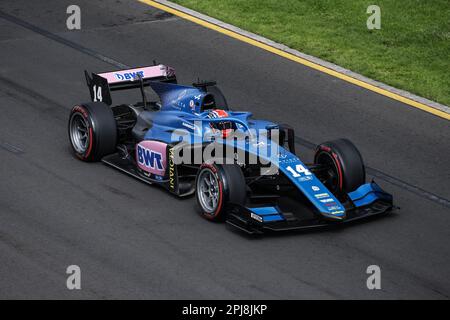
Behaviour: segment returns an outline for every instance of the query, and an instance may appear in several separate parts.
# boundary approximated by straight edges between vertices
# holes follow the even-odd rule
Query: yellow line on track
[[[152,0],[138,0],[138,1],[180,17],[184,19],[221,33],[241,41],[260,48],[280,56],[296,62],[322,72],[366,89],[388,97],[437,116],[450,121],[450,114],[444,112],[429,106],[378,87],[363,81],[353,78],[349,76],[307,60],[266,44],[206,21],[190,15]]]

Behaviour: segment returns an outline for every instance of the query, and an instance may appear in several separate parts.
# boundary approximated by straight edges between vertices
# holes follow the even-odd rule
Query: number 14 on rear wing
[[[174,69],[165,65],[160,64],[158,65],[137,68],[98,73],[93,73],[89,76],[89,72],[85,69],[85,75],[88,88],[89,88],[92,102],[103,102],[108,105],[112,105],[111,91],[139,88],[141,89],[141,93],[145,104],[145,95],[143,91],[144,87],[149,86],[149,81],[159,81],[164,82],[177,83]]]

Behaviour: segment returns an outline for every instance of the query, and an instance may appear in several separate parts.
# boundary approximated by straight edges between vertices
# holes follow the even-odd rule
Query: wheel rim
[[[204,169],[200,174],[197,185],[198,198],[201,205],[204,211],[210,214],[214,214],[216,212],[219,202],[219,183],[214,173],[208,169]]]
[[[84,154],[88,148],[90,140],[89,131],[88,125],[86,120],[81,114],[75,113],[72,117],[70,125],[70,136],[72,144],[77,153]]]
[[[325,165],[329,167],[329,168],[326,172],[326,176],[325,176],[323,181],[322,181],[325,185],[332,193],[337,191],[338,189],[339,191],[339,177],[338,170],[336,166],[335,162],[331,155],[325,152],[323,152],[318,155],[317,159],[317,163]]]

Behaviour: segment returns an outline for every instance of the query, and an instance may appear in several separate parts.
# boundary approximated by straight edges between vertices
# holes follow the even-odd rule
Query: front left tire
[[[246,200],[246,185],[244,176],[240,167],[236,164],[226,164],[222,165],[216,164],[208,164],[204,163],[200,168],[197,174],[196,181],[196,194],[197,202],[201,215],[208,220],[215,221],[223,221],[226,217],[226,208],[229,203],[240,205],[244,205]]]

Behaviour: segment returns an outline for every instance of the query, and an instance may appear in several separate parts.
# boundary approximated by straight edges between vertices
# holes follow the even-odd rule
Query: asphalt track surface
[[[68,298],[231,299],[326,299],[347,298],[390,299],[429,298],[448,299],[450,295],[450,187],[450,129],[448,121],[316,71],[134,1],[76,1],[82,11],[82,30],[69,32],[66,27],[66,9],[73,1],[48,1],[2,0],[0,4],[0,180],[0,298]],[[191,83],[198,78],[217,80],[233,108],[252,111],[256,116],[293,125],[299,138],[298,152],[303,159],[311,159],[311,144],[341,137],[349,138],[357,145],[376,180],[394,196],[400,211],[387,217],[332,230],[251,238],[224,225],[207,222],[196,214],[194,199],[179,200],[156,187],[146,185],[100,163],[88,164],[75,160],[70,151],[67,134],[67,121],[70,107],[90,99],[82,70],[103,71],[117,69],[118,65],[139,66],[151,64],[153,60],[175,67],[180,83]],[[82,290],[66,289],[66,267],[73,264],[81,266]],[[373,264],[381,266],[382,290],[367,290],[366,267]],[[139,101],[139,92],[134,92],[132,98]]]

